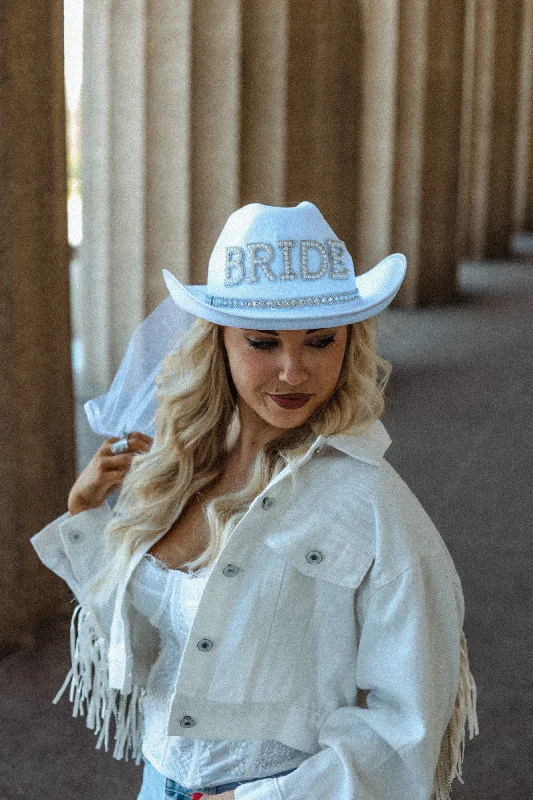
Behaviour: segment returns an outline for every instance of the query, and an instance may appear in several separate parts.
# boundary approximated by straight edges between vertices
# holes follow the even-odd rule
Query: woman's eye
[[[251,347],[258,350],[268,350],[272,349],[278,345],[277,341],[273,340],[255,340],[247,338],[245,339]]]
[[[249,346],[257,350],[271,350],[279,346],[279,342],[276,340],[256,340],[245,337]],[[327,347],[335,341],[335,335],[331,335],[310,341],[305,343],[306,345],[315,349],[322,349]]]
[[[311,347],[319,349],[324,348],[335,342],[335,336],[331,334],[331,336],[316,340],[308,343]]]

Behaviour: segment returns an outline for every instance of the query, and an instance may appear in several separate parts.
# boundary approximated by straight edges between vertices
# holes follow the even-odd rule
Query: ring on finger
[[[128,434],[117,441],[111,444],[110,450],[113,455],[129,452]]]

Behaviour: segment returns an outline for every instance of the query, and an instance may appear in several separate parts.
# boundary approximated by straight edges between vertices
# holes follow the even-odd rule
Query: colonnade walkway
[[[462,300],[454,306],[410,312],[391,310],[383,314],[380,334],[381,352],[394,363],[384,422],[394,440],[387,457],[417,495],[439,529],[450,550],[463,583],[466,605],[465,629],[469,643],[471,667],[477,682],[480,736],[467,745],[463,786],[456,784],[453,795],[457,800],[530,800],[533,795],[533,731],[530,722],[533,700],[531,657],[533,646],[531,566],[533,562],[532,508],[533,437],[533,263],[467,263],[461,267]],[[56,708],[50,704],[68,668],[68,625],[62,622],[38,651],[16,653],[0,663],[0,800],[93,800],[97,798],[135,799],[141,779],[141,769],[93,749],[95,738],[80,719],[72,719],[66,698]],[[80,459],[83,464],[95,444],[84,428],[80,436]]]

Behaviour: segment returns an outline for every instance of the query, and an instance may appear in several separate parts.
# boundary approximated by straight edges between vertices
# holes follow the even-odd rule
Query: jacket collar
[[[354,458],[363,461],[376,465],[378,464],[391,443],[391,439],[381,421],[374,421],[369,429],[364,431],[359,431],[355,429],[342,434],[337,434],[326,438],[324,442]]]

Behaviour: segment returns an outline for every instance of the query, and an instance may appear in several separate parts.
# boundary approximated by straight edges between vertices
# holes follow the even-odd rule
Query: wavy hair
[[[106,538],[110,548],[105,569],[94,579],[93,590],[110,594],[135,550],[169,529],[194,496],[214,482],[223,469],[227,448],[228,435],[236,409],[237,397],[229,369],[221,326],[198,318],[181,339],[177,350],[166,357],[156,381],[159,405],[155,420],[155,435],[150,452],[136,456],[123,483],[113,519],[108,525]],[[252,501],[287,464],[293,470],[311,442],[320,434],[326,436],[347,431],[357,434],[382,415],[384,404],[384,391],[390,372],[390,365],[377,355],[375,347],[376,317],[348,325],[347,343],[337,386],[328,401],[319,408],[303,426],[285,431],[280,437],[267,443],[253,463],[248,483],[240,490],[210,500],[205,507],[209,531],[207,547],[197,558],[183,563],[184,567],[193,569],[212,564]]]

